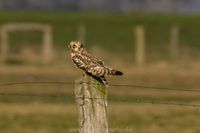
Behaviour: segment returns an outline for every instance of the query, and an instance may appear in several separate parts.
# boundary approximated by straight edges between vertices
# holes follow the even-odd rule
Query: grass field
[[[157,132],[166,133],[170,132],[175,133],[197,133],[200,131],[199,124],[200,107],[191,106],[187,106],[188,104],[193,105],[200,105],[199,80],[200,75],[198,71],[199,64],[194,64],[186,67],[175,65],[172,66],[167,69],[163,66],[149,65],[147,70],[133,66],[128,67],[125,69],[122,68],[125,74],[123,78],[109,78],[110,84],[133,84],[138,85],[160,87],[160,89],[133,87],[118,87],[110,86],[109,91],[108,102],[109,122],[110,132],[119,133],[139,132],[140,133],[153,133]],[[19,85],[1,86],[0,89],[0,132],[6,133],[10,133],[14,131],[17,133],[64,133],[77,132],[77,119],[76,106],[74,96],[74,84],[17,84]],[[52,66],[51,68],[44,66],[39,68],[31,66],[27,67],[18,66],[14,67],[4,67],[2,65],[0,83],[13,82],[31,82],[44,81],[48,82],[57,81],[63,82],[68,81],[72,82],[79,77],[79,72],[77,72],[72,68],[66,65],[67,66]],[[178,90],[166,90],[162,87],[176,89]],[[180,91],[183,89],[192,90],[190,91]]]

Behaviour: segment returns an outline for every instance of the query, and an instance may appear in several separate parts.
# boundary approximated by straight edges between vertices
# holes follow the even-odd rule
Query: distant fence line
[[[136,49],[135,54],[135,62],[140,65],[143,65],[145,63],[146,59],[146,46],[147,44],[145,40],[146,36],[145,38],[145,31],[144,27],[140,25],[141,26],[138,26],[134,27],[134,33],[135,31],[134,35],[136,40],[135,45]],[[172,26],[170,34],[170,40],[169,51],[169,55],[170,55],[172,59],[176,59],[179,55],[179,30],[178,26],[174,25],[175,26]]]
[[[50,25],[35,23],[7,23],[9,24],[5,24],[0,27],[0,45],[1,51],[0,56],[1,62],[5,61],[8,57],[9,53],[9,37],[8,33],[17,31],[22,30],[37,30],[43,32],[42,53],[41,52],[42,57],[40,60],[45,64],[49,63],[53,58],[53,43],[52,39],[53,39],[52,29]],[[146,40],[145,28],[141,25],[137,25],[139,26],[133,27],[133,37],[135,41],[134,43],[135,49],[134,53],[135,61],[132,61],[139,65],[144,65],[146,61],[146,55],[147,57],[146,50],[146,45],[149,43]],[[175,25],[171,27],[171,30],[170,35],[169,54],[172,58],[173,59],[177,58],[179,55],[179,27]],[[77,40],[78,40],[84,43],[88,40],[86,40],[87,29],[85,24],[81,22],[78,26],[77,33]]]
[[[134,44],[135,46],[135,60],[134,62],[139,65],[144,65],[146,61],[146,44],[147,46],[146,40],[145,29],[142,25],[138,25],[134,27],[133,28],[133,37],[136,40]],[[176,59],[179,55],[179,27],[177,25],[173,25],[171,28],[170,36],[169,40],[170,39],[169,51],[169,55],[170,55],[172,59]],[[86,42],[86,26],[82,23],[78,25],[78,35],[77,39],[82,42]]]
[[[0,54],[0,61],[3,62],[7,59],[10,53],[9,34],[9,32],[22,31],[33,30],[31,31],[35,30],[43,32],[43,37],[41,58],[42,62],[45,64],[49,63],[52,59],[53,55],[53,33],[52,28],[51,26],[47,24],[33,23],[7,23],[9,24],[5,24],[0,27],[0,49],[1,47]],[[85,26],[82,22],[78,27],[78,31],[77,38],[78,40],[84,43],[85,42],[85,38],[86,30]]]
[[[0,31],[1,43],[0,41],[1,47],[1,61],[5,61],[8,57],[10,48],[9,39],[9,32],[21,31],[26,30],[35,30],[43,32],[43,36],[42,49],[42,55],[41,53],[42,61],[43,63],[47,63],[51,61],[52,59],[53,53],[52,38],[53,38],[52,34],[52,30],[51,26],[46,24],[30,23],[7,23],[9,24],[5,24],[0,27]]]

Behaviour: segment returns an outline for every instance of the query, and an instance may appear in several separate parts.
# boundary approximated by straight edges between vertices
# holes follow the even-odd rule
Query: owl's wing
[[[89,53],[88,52],[86,56],[90,58],[91,61],[95,64],[97,64],[103,66],[104,64],[104,62],[102,60],[95,56]]]
[[[104,62],[98,58],[94,56],[95,59],[98,64],[103,66],[104,64]]]
[[[76,55],[72,57],[72,60],[76,67],[77,67],[85,71],[86,71],[86,65],[82,57],[77,55]]]

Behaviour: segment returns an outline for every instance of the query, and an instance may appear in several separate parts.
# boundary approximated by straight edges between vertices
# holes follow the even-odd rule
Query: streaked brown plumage
[[[69,45],[67,46],[69,47],[72,60],[75,66],[81,69],[87,74],[91,76],[101,82],[105,85],[107,86],[108,84],[105,78],[106,75],[123,75],[123,73],[119,71],[108,67],[104,65],[103,61],[102,61],[98,58],[87,52],[87,51],[81,43],[77,41],[71,41]]]

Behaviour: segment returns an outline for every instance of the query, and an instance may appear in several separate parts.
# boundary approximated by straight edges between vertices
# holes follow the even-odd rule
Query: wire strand
[[[196,92],[200,92],[200,90],[194,89],[181,89],[164,87],[148,86],[141,85],[119,84],[112,84],[109,86],[118,87],[126,87],[135,88],[152,89],[166,90],[175,91],[185,91]],[[63,81],[38,81],[36,82],[16,82],[0,83],[0,86],[9,86],[22,85],[43,84],[41,85],[56,84],[61,84],[66,85],[64,84],[72,85],[75,83],[71,81],[65,82],[67,81],[61,82]],[[150,100],[141,99],[137,98],[138,99],[134,99],[134,102],[138,103],[142,103],[160,105],[180,106],[185,107],[190,107],[199,108],[200,106],[200,104],[193,104],[179,103],[165,102],[161,102]],[[20,96],[37,97],[53,97],[51,98],[58,97],[69,97],[65,94],[50,94],[28,93],[15,93],[11,92],[11,93],[0,92],[0,96]],[[84,82],[80,82],[81,85]],[[77,99],[76,97],[75,99]],[[90,99],[92,99],[91,97]]]
[[[200,108],[200,104],[189,104],[185,103],[169,102],[160,102],[152,100],[147,100],[139,98],[137,98],[133,100],[133,102],[138,103],[148,104],[157,105],[167,105],[174,106],[185,107]],[[23,93],[19,94],[21,93],[0,93],[0,96],[21,96],[25,97],[23,96],[27,97],[25,96],[32,97],[50,97],[48,98],[63,97],[61,98],[65,97],[69,97],[67,95],[63,94],[39,94],[25,93],[21,94]],[[96,100],[96,99],[99,100],[100,98],[91,97],[93,98],[88,97],[84,97],[84,99]],[[83,99],[82,97],[75,97],[77,98],[73,98],[76,99]]]
[[[109,86],[118,87],[124,87],[135,88],[150,89],[163,90],[176,91],[180,91],[195,92],[200,92],[200,89],[186,89],[182,88],[168,87],[164,87],[152,86],[138,85],[134,84],[136,85],[132,84],[112,84]],[[60,81],[38,81],[36,82],[14,82],[4,83],[0,83],[0,86],[8,86],[23,85],[37,84],[41,84],[45,85],[50,84],[61,84],[72,85],[76,82],[70,81],[69,82],[63,81],[64,82]]]
[[[0,83],[0,86],[10,86],[19,85],[23,85],[38,84],[74,84],[74,82],[69,82],[71,81],[67,82],[55,81],[48,82],[50,81],[37,81],[35,82],[14,82],[4,83]]]
[[[113,85],[110,86],[120,87],[124,87],[137,88],[151,89],[164,90],[179,91],[185,91],[196,92],[200,92],[200,89],[185,89],[179,88],[179,89],[172,87],[163,87],[151,86],[137,85],[132,85],[120,84],[117,84]]]
[[[46,94],[42,93],[44,94],[40,93],[41,94],[37,93],[12,93],[14,92],[10,93],[0,92],[0,96],[23,96],[38,97],[69,97],[67,95],[63,94]]]

